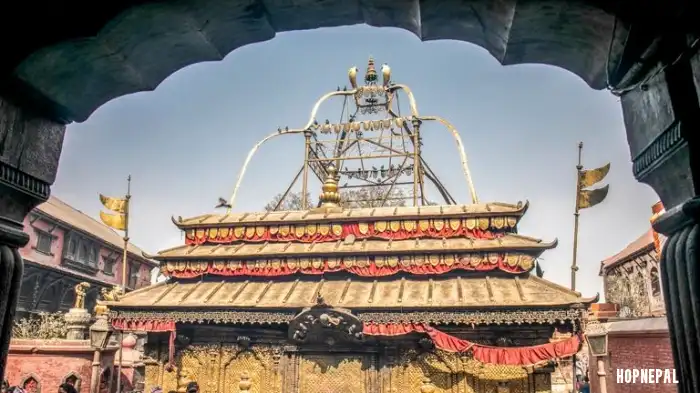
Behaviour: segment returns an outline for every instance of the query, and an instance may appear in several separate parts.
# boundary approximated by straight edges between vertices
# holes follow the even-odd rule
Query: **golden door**
[[[371,356],[367,355],[321,354],[300,354],[298,370],[298,393],[372,393],[376,378],[376,370],[373,366]]]
[[[171,370],[167,370],[163,357],[146,364],[145,383],[145,391],[149,392],[153,387],[161,387],[165,393],[184,393],[187,384],[194,381],[198,383],[201,393],[239,393],[241,389],[241,383],[242,375],[249,383],[247,393],[275,393],[280,392],[281,385],[276,363],[279,359],[273,353],[272,348],[261,346],[254,346],[249,349],[244,349],[234,345],[222,345],[192,345],[178,353],[175,362],[175,367]]]

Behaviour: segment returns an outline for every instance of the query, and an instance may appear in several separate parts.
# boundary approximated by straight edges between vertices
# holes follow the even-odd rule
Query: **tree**
[[[390,191],[388,186],[376,186],[372,187],[359,187],[341,192],[341,206],[348,208],[359,208],[378,207],[382,206],[382,198],[389,191],[389,196],[383,206],[406,206],[409,199],[403,189],[395,188]],[[290,192],[277,210],[303,210],[301,200],[301,192]],[[267,211],[272,211],[282,198],[284,194],[278,194],[263,208]],[[315,207],[318,203],[317,198],[313,198],[307,192],[307,202],[309,207]],[[428,202],[427,205],[437,205],[437,203],[432,202]]]

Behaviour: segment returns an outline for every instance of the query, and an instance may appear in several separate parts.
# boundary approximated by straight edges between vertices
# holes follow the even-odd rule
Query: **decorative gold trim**
[[[359,312],[354,313],[363,323],[418,323],[472,325],[511,324],[552,324],[564,322],[580,322],[583,316],[579,310],[565,309],[550,310],[542,309],[514,309],[501,311],[452,311],[430,312],[395,312],[389,311],[376,313],[372,312],[365,313]],[[111,319],[123,319],[131,321],[174,321],[178,323],[201,323],[212,322],[218,324],[232,323],[236,324],[253,323],[287,324],[298,313],[274,311],[267,312],[255,311],[203,311],[199,310],[187,311],[128,311],[111,309],[109,315]]]
[[[497,264],[499,260],[503,259],[503,264],[513,269],[518,268],[523,272],[531,270],[534,265],[535,256],[521,253],[492,253],[484,254],[476,253],[456,254],[452,253],[446,254],[433,254],[409,255],[383,257],[379,256],[374,257],[374,262],[379,268],[387,265],[393,268],[400,263],[402,267],[423,266],[428,260],[430,265],[437,267],[442,265],[451,267],[456,263],[462,263],[466,269],[475,269],[484,264],[493,265]],[[161,272],[166,275],[171,275],[186,271],[203,273],[208,271],[210,266],[217,270],[225,267],[230,270],[238,270],[244,262],[249,267],[261,268],[269,265],[276,268],[283,267],[295,270],[299,265],[303,270],[312,267],[319,269],[323,264],[321,258],[314,257],[315,262],[313,265],[309,264],[309,257],[296,258],[290,257],[288,258],[250,259],[251,260],[238,259],[209,261],[205,260],[194,261],[176,260],[165,261],[161,263]],[[327,259],[328,268],[335,269],[338,265],[346,268],[365,267],[370,263],[367,257],[359,258],[355,256],[346,256]]]

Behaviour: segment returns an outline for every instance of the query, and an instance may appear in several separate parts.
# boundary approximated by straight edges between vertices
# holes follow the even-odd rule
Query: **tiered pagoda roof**
[[[517,224],[527,209],[527,204],[490,203],[475,205],[342,209],[335,203],[323,202],[321,207],[304,211],[294,211],[217,215],[211,214],[172,221],[186,233],[186,244],[149,257],[161,262],[162,272],[170,279],[166,282],[127,294],[122,300],[108,304],[122,316],[159,315],[186,321],[188,313],[195,312],[198,319],[237,322],[285,323],[302,309],[313,306],[321,295],[327,304],[351,310],[362,320],[370,322],[382,321],[472,323],[551,322],[576,319],[579,314],[571,306],[595,301],[530,273],[541,253],[556,246],[556,241],[547,242],[517,234]]]

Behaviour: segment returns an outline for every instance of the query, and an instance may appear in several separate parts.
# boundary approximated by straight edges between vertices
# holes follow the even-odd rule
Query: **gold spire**
[[[319,198],[321,203],[320,208],[335,208],[340,206],[340,200],[341,200],[338,188],[337,170],[333,164],[330,164],[326,169],[328,175],[324,182],[322,188],[322,192]]]
[[[365,82],[368,83],[375,83],[377,80],[377,73],[376,71],[373,57],[370,57],[368,63],[367,70],[365,76]]]

